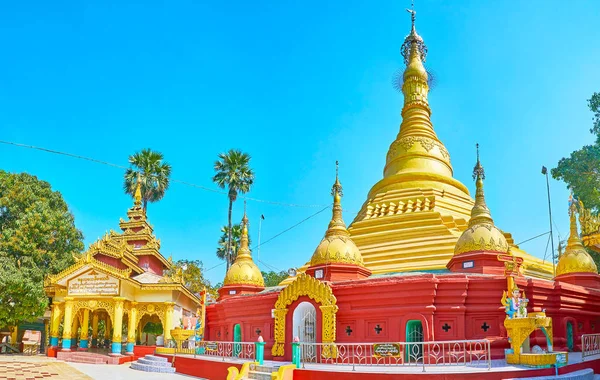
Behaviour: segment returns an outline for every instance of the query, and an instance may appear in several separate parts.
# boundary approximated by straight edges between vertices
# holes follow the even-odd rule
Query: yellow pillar
[[[89,309],[84,309],[83,311],[81,329],[80,337],[79,348],[82,349],[86,350],[88,348],[89,328]]]
[[[62,351],[70,351],[71,347],[71,339],[73,319],[73,309],[74,303],[72,297],[65,297],[64,315],[63,324],[63,332]]]
[[[170,330],[173,329],[173,310],[175,303],[173,302],[165,302],[166,308],[164,321],[165,319],[165,326],[163,326],[164,342],[165,348],[169,345],[171,338],[171,334]]]
[[[98,313],[94,313],[92,319],[92,346],[93,348],[97,347],[98,329],[98,325],[99,317]]]
[[[59,331],[60,319],[62,312],[61,307],[63,302],[53,302],[52,307],[52,311],[50,325],[50,340],[49,345],[53,347],[57,347],[59,338]]]
[[[78,332],[80,323],[78,313],[74,313],[73,317],[72,330],[72,339],[71,341],[73,346],[77,346],[77,342],[79,337]]]
[[[121,355],[122,333],[122,329],[123,309],[125,298],[121,297],[114,297],[114,308],[113,329],[113,333],[111,351],[111,355]]]
[[[130,309],[128,315],[128,324],[126,354],[133,355],[133,348],[135,344],[136,340],[136,334],[137,328],[136,324],[137,318],[137,302],[130,302]]]
[[[10,340],[11,344],[15,344],[17,343],[18,335],[18,326],[12,326],[8,328],[11,333],[10,336]]]
[[[105,320],[105,324],[104,339],[106,340],[110,339],[111,334],[110,334],[112,326],[111,325],[111,319],[109,315],[107,313]]]

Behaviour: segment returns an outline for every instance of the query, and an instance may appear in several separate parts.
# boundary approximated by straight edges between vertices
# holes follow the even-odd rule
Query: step
[[[165,373],[175,373],[175,368],[171,367],[159,366],[142,364],[137,362],[133,362],[130,367],[131,368],[135,370],[138,370],[146,372]]]
[[[144,359],[152,361],[164,362],[168,362],[168,359],[164,357],[160,357],[152,355],[146,355],[145,354]]]
[[[141,358],[137,360],[138,363],[148,365],[158,366],[167,367],[171,367],[171,363],[165,360],[165,361],[152,360],[145,358]]]
[[[276,372],[278,371],[280,366],[254,366],[254,367],[250,369],[257,372],[271,373]]]
[[[248,376],[249,379],[266,380],[270,380],[272,379],[272,375],[271,372],[265,372],[249,371]]]

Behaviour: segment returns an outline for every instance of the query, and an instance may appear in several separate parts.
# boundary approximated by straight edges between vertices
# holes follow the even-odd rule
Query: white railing
[[[483,340],[441,341],[419,342],[392,342],[370,343],[300,343],[300,361],[303,366],[310,363],[319,364],[328,364],[352,366],[354,371],[355,366],[411,366],[422,367],[424,372],[427,366],[470,366],[491,369],[491,352],[490,341]]]
[[[224,359],[229,358],[250,359],[255,360],[255,342],[235,342],[213,341],[201,341],[196,343],[196,347],[194,351],[195,355],[202,355],[207,356],[220,357]]]
[[[588,357],[596,355],[600,355],[600,334],[583,334],[581,338],[582,342],[582,361]]]

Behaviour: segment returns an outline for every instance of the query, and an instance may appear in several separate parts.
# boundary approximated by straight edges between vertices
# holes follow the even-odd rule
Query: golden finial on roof
[[[598,273],[597,265],[595,263],[593,259],[588,253],[582,243],[578,233],[576,217],[578,203],[571,194],[569,200],[570,233],[565,250],[560,257],[556,269],[556,275],[558,276],[563,274],[576,273]]]
[[[138,171],[136,186],[136,187],[134,195],[134,205],[137,206],[141,206],[142,202],[141,187],[141,175]]]
[[[342,186],[339,180],[339,164],[336,160],[336,178],[332,189],[333,203],[332,218],[324,237],[311,258],[310,265],[316,265],[326,263],[341,263],[363,265],[362,255],[351,238],[344,221],[342,215],[341,197],[343,196]]]
[[[416,12],[414,9],[414,0],[411,5],[411,9],[406,9],[407,12],[411,14],[411,32],[406,37],[402,46],[401,51],[404,58],[405,64],[408,66],[413,54],[413,48],[415,53],[419,53],[418,54],[420,61],[425,62],[426,57],[427,53],[427,48],[422,38],[416,31],[415,25],[416,17]]]
[[[455,255],[458,254],[468,252],[487,251],[505,253],[509,253],[509,247],[506,239],[504,235],[494,224],[490,211],[486,205],[483,184],[485,177],[485,171],[480,161],[479,150],[479,144],[476,144],[477,157],[477,161],[473,171],[473,178],[476,182],[476,192],[475,201],[471,213],[471,217],[468,224],[469,228],[465,230],[458,240],[455,247]]]

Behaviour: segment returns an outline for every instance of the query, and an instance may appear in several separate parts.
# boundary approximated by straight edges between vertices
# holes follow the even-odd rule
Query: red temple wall
[[[104,263],[112,266],[119,269],[124,269],[128,268],[126,264],[122,263],[119,259],[101,254],[96,254],[94,257],[95,259]]]
[[[490,339],[493,357],[503,357],[505,348],[509,346],[504,326],[505,312],[500,302],[506,287],[505,276],[454,274],[441,275],[427,274],[383,277],[332,283],[332,290],[337,299],[338,311],[336,317],[336,341],[340,343],[363,342],[406,341],[407,322],[420,319],[423,327],[424,341]],[[580,337],[582,333],[593,333],[600,330],[600,291],[566,283],[524,278],[517,278],[517,284],[527,295],[530,311],[546,310],[547,315],[553,318],[554,348],[566,349],[566,321],[572,321],[575,338],[575,348],[580,350]],[[279,294],[275,292],[261,295],[234,297],[207,307],[207,339],[231,341],[234,324],[241,323],[244,341],[256,341],[256,328],[260,328],[266,343],[265,355],[269,358],[274,338],[273,334],[274,320],[270,315]],[[302,301],[309,301],[315,305],[317,312],[317,342],[320,342],[321,329],[319,305],[304,296],[289,306],[286,317],[286,344],[292,340],[292,322],[294,308]],[[546,337],[539,331],[531,336],[530,345],[546,346]],[[286,345],[286,358],[290,351]]]

